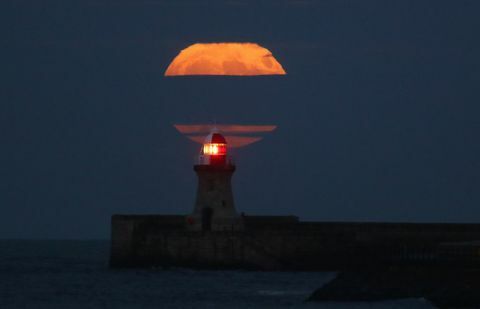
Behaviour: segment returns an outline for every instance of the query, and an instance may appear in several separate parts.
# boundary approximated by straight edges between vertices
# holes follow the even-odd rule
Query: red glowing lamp
[[[205,140],[201,149],[201,154],[204,158],[208,159],[208,163],[211,165],[221,165],[225,164],[226,160],[227,152],[227,142],[223,135],[217,132],[213,132],[208,134]]]
[[[227,151],[226,150],[226,144],[220,143],[207,143],[203,145],[203,154],[207,155],[218,156],[226,155]]]

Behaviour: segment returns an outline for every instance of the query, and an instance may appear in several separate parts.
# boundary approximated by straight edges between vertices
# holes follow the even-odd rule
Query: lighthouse
[[[198,178],[198,185],[194,208],[192,213],[187,219],[191,230],[204,231],[213,231],[242,230],[242,225],[241,218],[237,213],[235,207],[231,180],[236,168],[231,158],[228,154],[228,146],[227,141],[222,134],[215,130],[206,136],[195,164],[194,169]]]
[[[186,217],[187,229],[191,231],[234,231],[243,230],[244,225],[243,221],[244,217],[238,214],[235,207],[231,180],[236,167],[227,151],[232,148],[241,148],[255,143],[263,139],[260,135],[276,130],[276,125],[256,125],[218,124],[214,125],[206,124],[174,124],[176,129],[194,142],[201,144],[200,151],[195,163],[194,167],[198,180],[198,184],[194,208],[191,214]]]

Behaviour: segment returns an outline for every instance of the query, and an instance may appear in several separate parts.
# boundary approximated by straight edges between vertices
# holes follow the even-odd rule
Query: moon
[[[286,73],[281,64],[277,61],[269,50],[255,43],[196,43],[184,49],[175,57],[166,70],[165,76],[205,75],[253,76],[258,75],[285,75]]]

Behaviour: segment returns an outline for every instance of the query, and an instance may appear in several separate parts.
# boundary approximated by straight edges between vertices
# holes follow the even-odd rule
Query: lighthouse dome
[[[209,134],[208,134],[205,139],[204,144],[227,144],[226,140],[223,135],[217,132],[213,132]]]

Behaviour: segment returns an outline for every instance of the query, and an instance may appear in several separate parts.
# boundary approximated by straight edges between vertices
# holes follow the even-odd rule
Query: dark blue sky
[[[191,164],[199,148],[176,132],[171,124],[215,121],[219,123],[278,124],[278,130],[253,146],[235,152],[238,169],[234,177],[234,190],[238,210],[251,214],[295,214],[306,220],[478,222],[480,218],[480,92],[480,1],[358,1],[354,0],[282,1],[164,1],[158,0],[3,1],[0,5],[0,238],[108,238],[112,213],[190,213],[197,183]],[[194,42],[251,41],[270,49],[289,74],[284,77],[206,77],[163,78],[164,70],[179,51]]]

